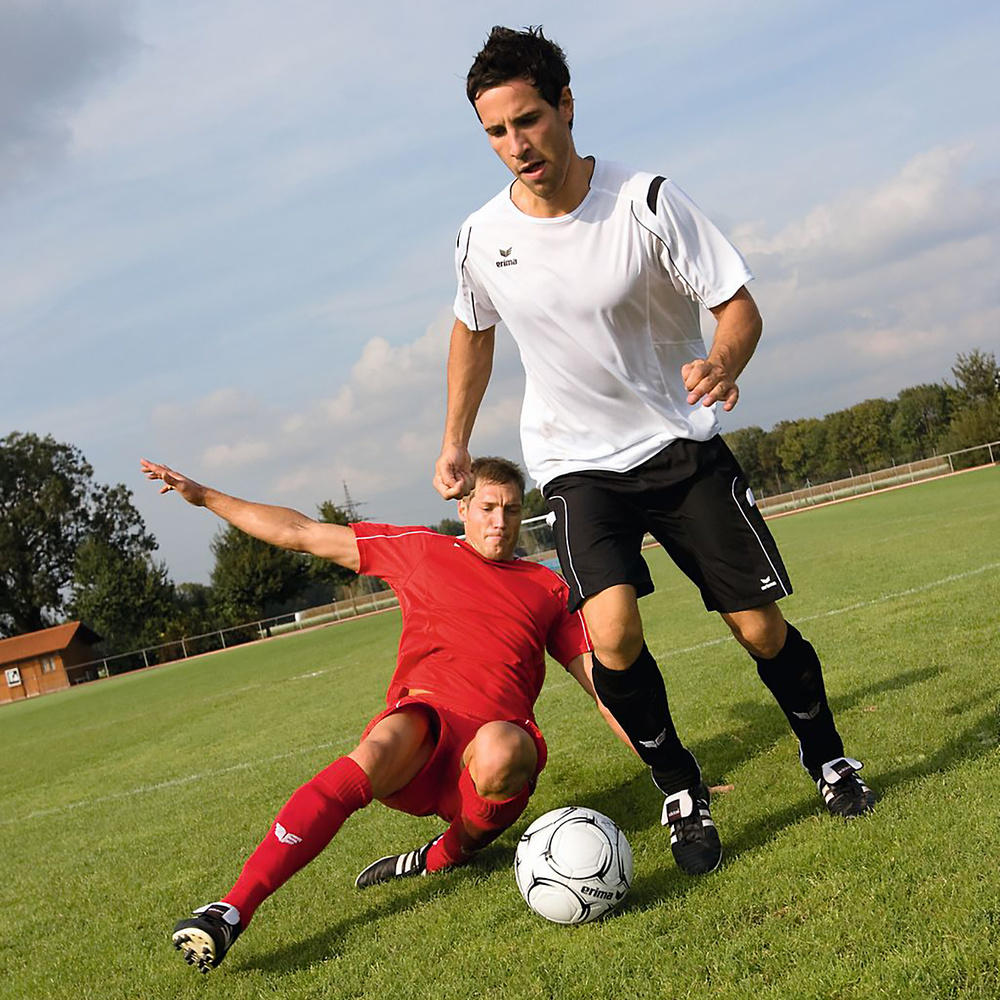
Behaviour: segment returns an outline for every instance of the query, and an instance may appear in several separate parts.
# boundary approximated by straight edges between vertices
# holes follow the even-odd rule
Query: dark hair
[[[518,464],[500,457],[487,456],[477,458],[472,462],[471,470],[476,479],[477,486],[480,481],[503,485],[512,485],[518,488],[522,501],[526,490],[525,475]]]
[[[533,84],[543,99],[554,107],[558,107],[563,89],[570,83],[570,75],[564,52],[558,45],[545,37],[540,26],[530,26],[521,31],[501,26],[494,26],[485,44],[476,57],[467,77],[467,97],[473,105],[482,92],[515,79],[524,79]]]

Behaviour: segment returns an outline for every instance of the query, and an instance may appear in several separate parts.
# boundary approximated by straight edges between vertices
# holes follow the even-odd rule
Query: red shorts
[[[425,711],[430,722],[435,746],[429,759],[419,773],[401,790],[379,801],[391,808],[418,816],[435,814],[450,823],[461,809],[458,782],[463,767],[462,758],[465,750],[481,726],[491,721],[506,721],[523,729],[532,739],[536,747],[538,760],[531,782],[532,789],[547,760],[547,746],[539,728],[532,719],[493,720],[473,718],[428,702],[419,697],[404,697],[371,720],[363,732],[362,740],[379,721],[409,705],[416,705]]]

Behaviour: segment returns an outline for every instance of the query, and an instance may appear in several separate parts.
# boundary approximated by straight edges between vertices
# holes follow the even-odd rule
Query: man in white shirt
[[[718,434],[715,403],[730,411],[740,397],[736,380],[752,356],[763,324],[745,283],[753,278],[743,258],[679,188],[668,179],[576,153],[572,135],[574,106],[564,54],[539,30],[495,27],[468,74],[467,93],[494,149],[516,179],[463,224],[456,245],[457,294],[448,368],[448,414],[434,484],[445,498],[464,496],[471,484],[468,443],[491,372],[495,324],[503,320],[517,342],[527,377],[520,429],[525,462],[553,510],[559,558],[571,590],[570,609],[582,608],[595,649],[593,682],[601,700],[624,729],[665,797],[662,822],[670,826],[673,854],[680,867],[693,875],[713,871],[722,855],[699,765],[674,731],[661,674],[644,641],[637,600],[654,589],[639,546],[650,531],[701,591],[707,609],[718,611],[753,659],[800,741],[800,756],[832,813],[850,818],[870,811],[875,797],[859,778],[860,762],[846,756],[826,698],[820,663],[812,646],[783,617],[774,599],[792,592],[784,566],[738,464]],[[708,353],[700,333],[700,307],[710,310],[718,324]]]

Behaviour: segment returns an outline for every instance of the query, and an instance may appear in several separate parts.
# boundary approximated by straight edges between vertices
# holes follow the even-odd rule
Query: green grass
[[[201,978],[179,960],[167,941],[174,920],[225,891],[290,791],[354,743],[368,718],[381,707],[399,632],[395,612],[85,686],[0,710],[2,878],[0,882],[0,997],[21,998],[504,998],[993,998],[1000,994],[1000,834],[997,667],[1000,657],[1000,470],[989,469],[772,521],[797,591],[782,607],[815,644],[825,664],[828,690],[849,752],[867,762],[865,775],[881,798],[874,816],[847,825],[828,817],[796,760],[793,740],[747,658],[659,550],[648,553],[658,592],[642,602],[650,644],[664,671],[678,729],[699,756],[709,783],[736,786],[713,803],[727,854],[719,872],[695,881],[676,871],[659,821],[659,798],[639,764],[616,743],[582,693],[554,666],[538,707],[551,758],[523,820],[468,868],[447,875],[356,892],[352,877],[373,857],[424,842],[440,825],[373,806],[354,816],[328,850],[266,903],[220,970]],[[609,920],[575,929],[547,925],[523,906],[511,873],[512,844],[531,817],[568,802],[599,808],[623,825],[635,852],[636,880],[624,910]]]

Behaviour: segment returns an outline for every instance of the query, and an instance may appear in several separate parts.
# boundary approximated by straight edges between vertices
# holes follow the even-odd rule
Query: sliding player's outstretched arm
[[[176,491],[190,504],[206,508],[251,536],[278,547],[311,554],[337,563],[358,572],[360,562],[356,537],[351,527],[319,522],[293,509],[251,502],[234,497],[198,483],[164,465],[141,459],[140,468],[148,479],[162,481],[161,493]]]

